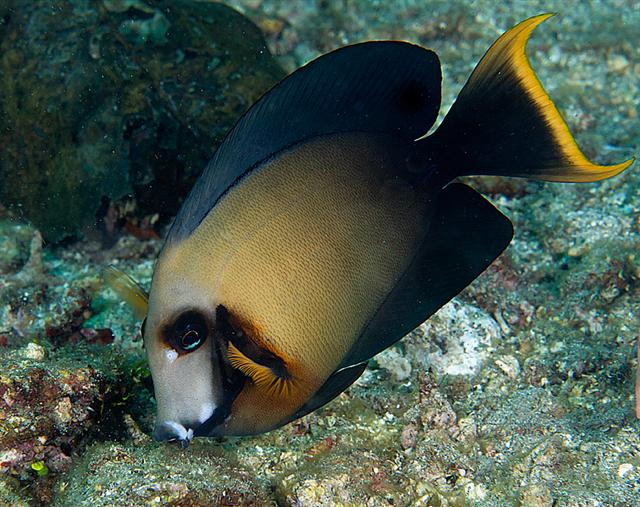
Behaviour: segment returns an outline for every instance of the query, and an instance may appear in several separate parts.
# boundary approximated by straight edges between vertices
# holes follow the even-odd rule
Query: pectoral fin
[[[229,343],[228,348],[228,358],[232,367],[240,371],[250,379],[262,391],[271,396],[279,398],[287,398],[291,396],[294,389],[294,381],[287,375],[279,372],[267,365],[263,365],[248,357],[236,347],[233,343]]]
[[[104,270],[102,274],[104,280],[114,292],[125,301],[139,319],[143,319],[147,316],[148,300],[148,295],[144,289],[132,278],[122,271],[112,266],[108,266]]]
[[[315,394],[294,414],[288,420],[283,423],[284,424],[299,418],[325,405],[346,389],[359,378],[366,368],[368,362],[363,362],[337,371],[332,374]]]

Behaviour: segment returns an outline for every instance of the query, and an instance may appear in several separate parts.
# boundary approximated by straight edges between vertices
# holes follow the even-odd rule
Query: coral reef
[[[161,239],[164,221],[133,219],[106,249],[94,236],[66,245],[43,244],[39,229],[19,222],[15,211],[0,207],[0,505],[315,505],[554,506],[637,505],[640,488],[640,423],[635,419],[633,395],[640,323],[640,176],[634,167],[620,177],[597,184],[572,186],[471,178],[514,221],[516,236],[508,250],[476,281],[432,319],[378,357],[351,388],[325,407],[279,430],[251,438],[195,439],[188,449],[152,442],[148,436],[153,420],[152,391],[135,318],[100,281],[100,268],[113,263],[148,286]],[[534,65],[587,154],[606,164],[640,153],[640,122],[637,115],[640,49],[630,42],[640,30],[640,11],[618,0],[574,4],[569,12],[562,2],[414,1],[381,3],[368,1],[287,3],[270,0],[237,0],[233,3],[244,10],[263,31],[282,64],[291,69],[318,53],[350,41],[398,36],[435,48],[444,63],[445,111],[485,48],[503,29],[528,16],[551,8],[563,12],[538,31],[529,46]],[[178,57],[154,59],[150,48],[164,48],[165,21],[175,23],[164,2],[104,0],[93,14],[114,28],[87,44],[87,54],[100,54],[98,62],[138,55],[149,65],[171,65]],[[158,132],[179,116],[156,117],[147,98],[163,88],[140,88],[127,104],[144,112],[144,122],[130,124],[131,137],[141,148],[134,153],[150,153]],[[206,146],[242,108],[230,88],[215,102],[229,114]],[[5,45],[14,29],[10,2],[0,5],[0,40]],[[20,169],[9,150],[0,157],[3,169],[15,175]],[[60,23],[72,12],[85,17],[84,3],[67,1]],[[201,55],[184,51],[184,61],[202,66]],[[111,215],[127,216],[129,204],[120,202]],[[11,50],[0,57],[1,66],[13,62]],[[193,113],[196,102],[180,102],[175,102]],[[37,139],[41,131],[35,128],[28,140]],[[199,9],[213,8],[209,2],[199,2]],[[139,203],[142,216],[153,212]],[[233,38],[227,31],[218,44]]]
[[[119,505],[165,505],[203,507],[212,505],[254,507],[276,505],[271,495],[269,482],[261,478],[257,478],[252,471],[239,468],[220,451],[207,445],[196,445],[186,451],[178,447],[147,443],[143,445],[121,444],[104,444],[90,447],[71,474],[67,475],[57,486],[57,494],[54,506],[85,507],[114,506],[114,501]]]
[[[34,489],[39,500],[46,500],[50,478],[68,469],[72,461],[72,455],[80,450],[91,432],[100,431],[98,422],[105,423],[103,410],[118,393],[112,391],[119,385],[105,364],[92,365],[87,363],[98,363],[91,355],[89,361],[71,358],[70,353],[58,350],[54,353],[58,357],[47,360],[47,350],[41,345],[31,342],[25,347],[5,353],[0,360],[0,475],[9,475],[27,483],[35,480],[46,484],[38,484]]]

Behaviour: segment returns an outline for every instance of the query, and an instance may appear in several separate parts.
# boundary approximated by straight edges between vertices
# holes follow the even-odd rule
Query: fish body
[[[342,48],[321,57],[289,76],[263,97],[239,120],[214,156],[176,218],[156,265],[143,333],[158,405],[155,438],[187,442],[194,436],[255,434],[276,428],[327,403],[359,377],[369,359],[409,333],[477,277],[508,245],[513,233],[510,221],[474,190],[453,180],[464,174],[499,174],[557,181],[592,181],[618,174],[633,162],[601,167],[586,160],[530,67],[524,51],[529,34],[548,14],[528,19],[502,36],[486,54],[441,125],[432,135],[424,137],[435,121],[440,105],[441,71],[434,52],[403,42],[370,42]]]
[[[430,206],[428,183],[423,182],[424,190],[397,176],[397,167],[404,162],[399,158],[398,141],[386,135],[353,134],[315,137],[302,149],[286,151],[249,175],[238,190],[230,193],[212,210],[194,233],[176,247],[169,245],[158,266],[163,272],[182,273],[180,277],[163,278],[152,293],[151,308],[158,301],[163,302],[180,291],[202,294],[201,307],[212,307],[212,320],[217,306],[222,305],[259,347],[270,350],[284,361],[289,378],[283,380],[282,394],[274,386],[268,412],[259,401],[269,389],[248,382],[241,394],[245,411],[226,423],[232,433],[253,433],[277,425],[289,406],[300,406],[316,392],[348,353],[354,339],[379,305],[426,235],[429,222],[423,219]],[[393,255],[378,255],[379,250],[392,249]],[[195,266],[199,266],[214,276],[204,276]],[[158,357],[155,364],[162,365],[163,357]],[[322,286],[322,291],[308,289]],[[150,319],[146,326],[156,325]]]

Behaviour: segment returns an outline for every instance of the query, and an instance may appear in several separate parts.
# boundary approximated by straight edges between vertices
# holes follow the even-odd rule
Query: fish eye
[[[191,352],[202,346],[208,335],[208,328],[207,323],[203,315],[198,312],[190,311],[180,315],[173,325],[173,329],[169,336],[170,342],[174,349],[181,350],[185,352]]]

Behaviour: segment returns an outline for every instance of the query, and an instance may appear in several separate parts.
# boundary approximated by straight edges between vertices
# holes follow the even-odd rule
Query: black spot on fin
[[[223,194],[254,166],[284,149],[304,140],[320,135],[352,131],[394,133],[406,140],[412,141],[426,133],[435,121],[440,106],[441,72],[438,57],[432,51],[405,42],[382,41],[365,43],[344,47],[320,57],[294,72],[268,92],[248,110],[229,133],[211,160],[179,212],[168,236],[168,242],[184,239],[197,227]]]
[[[481,274],[511,241],[513,234],[512,222],[474,190],[460,183],[454,183],[446,187],[439,195],[429,231],[411,263],[367,325],[352,349],[340,366],[344,367],[366,361],[399,340],[422,323]]]
[[[523,21],[502,35],[487,52],[475,69],[437,131],[421,142],[425,155],[438,159],[440,166],[458,169],[458,174],[517,176],[551,181],[580,182],[601,180],[616,175],[631,165],[633,159],[614,165],[602,166],[590,162],[580,150],[567,125],[535,74],[525,52],[526,44],[534,28],[552,15],[543,14]]]
[[[366,360],[365,362],[344,368],[333,373],[325,382],[321,387],[305,404],[286,421],[283,424],[290,422],[312,412],[328,403],[346,389],[361,376],[367,365]]]

